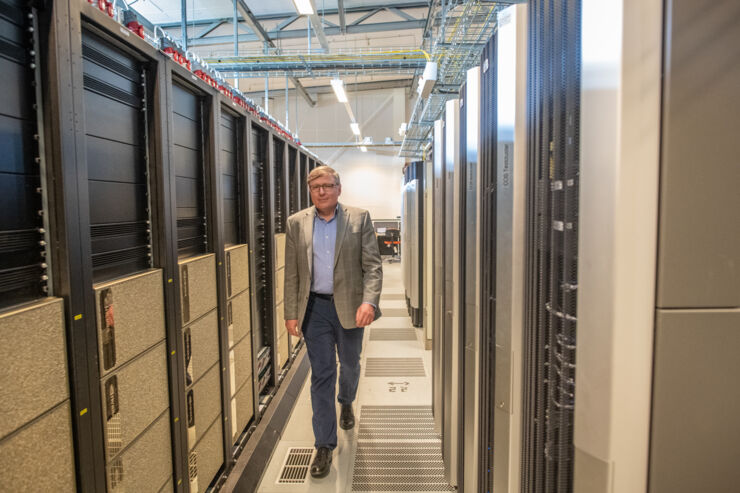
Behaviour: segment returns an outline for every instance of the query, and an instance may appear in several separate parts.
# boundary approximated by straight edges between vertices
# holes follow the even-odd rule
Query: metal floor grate
[[[365,366],[365,377],[424,377],[426,375],[422,358],[378,358],[368,357]]]
[[[286,455],[285,461],[278,478],[277,484],[302,484],[306,482],[307,477],[314,450],[313,448],[289,448]]]
[[[444,465],[442,458],[442,443],[438,440],[426,443],[390,442],[382,443],[358,441],[352,480],[352,491],[455,491],[445,480]]]
[[[382,313],[384,317],[409,317],[408,309],[402,308],[383,308]]]
[[[396,328],[373,328],[371,331],[369,341],[416,341],[417,339],[415,329],[405,328],[398,329]]]
[[[397,441],[402,439],[413,440],[439,440],[440,436],[435,432],[432,411],[430,406],[362,406],[358,434],[358,440],[392,440]],[[409,446],[422,445],[428,447],[429,443],[414,444],[409,442]]]

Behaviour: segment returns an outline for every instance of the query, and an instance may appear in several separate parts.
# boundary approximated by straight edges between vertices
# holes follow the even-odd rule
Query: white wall
[[[289,96],[288,128],[297,132],[301,141],[327,164],[335,168],[341,176],[343,191],[339,201],[369,210],[374,220],[400,217],[402,173],[405,159],[397,157],[398,148],[369,148],[365,154],[356,148],[331,148],[311,147],[310,143],[355,143],[355,138],[349,126],[350,120],[344,106],[338,102],[332,93],[319,95],[317,105],[312,108],[300,97]],[[356,119],[360,125],[363,137],[371,137],[375,143],[383,143],[387,137],[398,140],[397,130],[406,117],[407,94],[404,88],[368,91],[348,94]],[[282,91],[272,91],[270,95],[270,113],[280,121],[285,122],[285,105]]]

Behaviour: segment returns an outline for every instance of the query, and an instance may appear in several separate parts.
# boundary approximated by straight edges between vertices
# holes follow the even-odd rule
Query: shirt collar
[[[320,216],[317,208],[315,208],[315,218],[316,218],[328,224],[336,219],[338,215],[339,203],[337,203],[334,214],[331,219],[327,221],[325,220]]]

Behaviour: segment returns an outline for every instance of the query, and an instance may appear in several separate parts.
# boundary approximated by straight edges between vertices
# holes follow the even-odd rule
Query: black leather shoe
[[[325,447],[320,447],[318,449],[310,469],[311,476],[314,478],[322,478],[328,475],[332,460],[332,450]]]
[[[349,430],[353,428],[355,424],[355,420],[353,410],[351,404],[342,404],[341,408],[340,421],[340,427],[345,430]]]

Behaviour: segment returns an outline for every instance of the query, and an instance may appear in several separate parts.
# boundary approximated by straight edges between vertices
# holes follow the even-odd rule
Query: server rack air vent
[[[173,103],[172,108],[173,134],[173,146],[176,180],[178,254],[181,258],[206,253],[208,244],[206,212],[203,131],[203,112],[200,98],[183,87],[173,83],[172,88]]]
[[[291,447],[288,450],[280,473],[277,480],[277,484],[305,484],[308,472],[314,452],[314,448]]]
[[[93,276],[96,282],[140,271],[151,266],[151,241],[149,199],[147,176],[147,124],[146,73],[143,65],[109,43],[87,31],[83,31],[83,76],[90,218]]]
[[[37,52],[33,26],[34,18],[24,6],[3,4],[0,38],[0,71],[3,79],[2,110],[0,119],[0,200],[0,309],[45,296],[48,272],[43,204],[43,157],[40,147],[42,143],[39,124],[42,107],[38,95],[39,63],[31,64]]]
[[[220,131],[220,157],[223,207],[223,222],[224,244],[231,245],[244,242],[244,233],[241,227],[243,222],[240,218],[240,209],[239,198],[241,194],[239,150],[240,145],[239,138],[239,119],[224,109],[221,114]]]
[[[422,377],[426,376],[422,358],[395,358],[367,357],[365,368],[365,377],[372,377],[401,376],[414,377]]]

